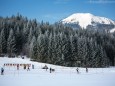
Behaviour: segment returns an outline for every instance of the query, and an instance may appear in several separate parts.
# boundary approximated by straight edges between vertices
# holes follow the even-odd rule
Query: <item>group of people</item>
[[[86,66],[86,73],[88,73],[88,68]],[[79,73],[79,68],[76,69],[77,73]]]
[[[49,69],[51,74],[53,72],[56,70],[51,68]]]
[[[42,67],[42,69],[46,69],[46,71],[49,69],[50,73],[54,72],[56,70],[50,67],[50,68],[47,67],[49,66],[45,65],[46,66]]]
[[[20,67],[18,63],[17,65],[17,70],[19,70],[19,66]],[[26,69],[26,65],[24,65],[24,71]],[[29,65],[28,66],[27,70],[30,70]]]
[[[24,65],[24,70],[27,69],[27,71],[30,71],[30,65]],[[4,75],[4,69],[5,68],[1,67],[1,75]],[[20,67],[18,63],[17,65],[17,70],[19,70],[19,66]],[[34,69],[34,65],[32,63],[32,69]]]
[[[30,71],[30,65],[28,65],[24,64],[24,70],[27,69],[27,71]],[[17,64],[17,70],[19,70],[19,64]],[[34,69],[34,65],[32,63],[32,69]]]
[[[2,66],[1,71],[1,75],[4,75],[4,68]],[[51,68],[51,66],[49,70],[51,74],[53,72],[56,70]],[[30,66],[28,64],[27,71],[30,71]],[[48,68],[45,64],[45,67],[42,69],[46,69],[46,72]],[[86,73],[88,73],[88,68],[86,66]],[[76,69],[77,73],[79,73],[79,68]],[[17,66],[17,70],[19,70],[19,63]],[[26,65],[24,65],[24,69],[26,69]],[[34,69],[34,65],[32,65],[32,69]]]

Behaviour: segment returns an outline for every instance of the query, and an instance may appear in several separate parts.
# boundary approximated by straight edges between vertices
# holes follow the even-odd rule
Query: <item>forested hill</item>
[[[90,30],[86,29],[82,30],[83,29],[74,30],[68,27],[66,27],[60,24],[56,23],[52,25],[47,22],[46,23],[42,22],[41,23],[36,21],[36,19],[32,20],[29,20],[29,19],[18,14],[19,15],[8,17],[4,17],[6,18],[0,17],[0,55],[7,54],[9,57],[13,55],[18,55],[22,54],[26,55],[32,59],[40,62],[50,63],[53,64],[67,66],[72,66],[91,67],[106,67],[111,65],[115,65],[115,33],[110,33],[106,31]]]

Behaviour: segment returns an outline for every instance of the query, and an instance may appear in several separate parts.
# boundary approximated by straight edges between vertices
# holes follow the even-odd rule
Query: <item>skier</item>
[[[29,64],[28,65],[27,71],[30,71]]]
[[[76,69],[77,73],[79,73],[79,69],[78,68]]]
[[[52,68],[50,68],[50,74],[52,72]]]
[[[86,73],[88,73],[88,68],[86,66]]]
[[[19,70],[19,64],[17,64],[17,70]]]
[[[34,65],[32,63],[32,69],[34,69]]]
[[[24,64],[24,71],[26,68],[26,64]]]
[[[46,64],[45,66],[46,72],[48,68]]]
[[[4,75],[4,68],[1,68],[1,75]]]

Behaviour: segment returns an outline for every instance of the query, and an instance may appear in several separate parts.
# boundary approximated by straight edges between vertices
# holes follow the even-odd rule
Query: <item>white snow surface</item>
[[[88,68],[88,73],[86,73],[85,68],[79,68],[79,75],[76,71],[76,67],[67,67],[51,65],[52,64],[41,63],[29,61],[29,59],[14,58],[0,57],[0,67],[4,67],[5,70],[4,75],[0,75],[0,86],[115,86],[115,69],[114,67],[108,68]],[[16,66],[2,66],[5,64],[25,64],[23,63],[28,64],[33,64],[35,67],[35,69],[32,69],[30,66],[30,71],[24,70],[23,67],[19,67],[19,70],[17,70]],[[50,69],[50,67],[55,69],[55,72],[50,73],[48,69],[47,71],[41,68],[45,65],[47,65]]]
[[[79,24],[82,28],[87,29],[85,28],[89,25],[92,25],[92,22],[100,24],[114,24],[115,26],[115,22],[110,19],[104,17],[94,16],[93,14],[87,13],[77,13],[73,14],[66,18],[62,20],[62,22],[63,24],[68,23],[72,24],[70,23]]]

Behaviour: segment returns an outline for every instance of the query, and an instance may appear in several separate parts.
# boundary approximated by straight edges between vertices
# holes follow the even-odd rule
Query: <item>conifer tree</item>
[[[12,57],[12,53],[13,55],[16,51],[16,50],[15,37],[12,29],[11,28],[9,35],[7,43],[7,51],[10,57],[11,55]]]

